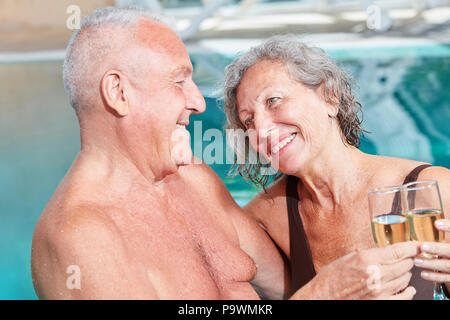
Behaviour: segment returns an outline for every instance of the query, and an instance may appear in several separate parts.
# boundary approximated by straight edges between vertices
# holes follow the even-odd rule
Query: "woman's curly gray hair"
[[[273,36],[259,46],[251,48],[248,52],[239,56],[225,69],[224,84],[224,107],[227,119],[226,129],[237,129],[246,130],[245,125],[241,123],[238,114],[236,97],[237,89],[244,74],[250,67],[262,60],[270,60],[283,62],[288,73],[292,78],[309,88],[314,89],[321,87],[321,95],[325,101],[339,106],[337,117],[342,135],[343,142],[348,145],[359,147],[360,141],[360,134],[363,134],[362,121],[358,116],[361,111],[361,104],[353,97],[350,79],[345,72],[338,67],[322,49],[308,46],[292,35],[286,36]],[[248,158],[256,156],[250,154],[256,152],[249,144],[248,137],[246,137],[245,146],[238,147],[247,151],[236,150],[237,146],[232,146],[236,153],[235,162],[231,170],[254,183],[263,187],[267,184],[269,176],[261,174],[261,168],[266,166],[259,161],[255,163],[249,163]],[[255,159],[260,159],[258,154]]]

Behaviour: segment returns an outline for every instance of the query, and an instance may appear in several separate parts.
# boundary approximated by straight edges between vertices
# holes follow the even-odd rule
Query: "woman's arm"
[[[416,292],[413,287],[407,287],[412,276],[410,271],[413,266],[413,262],[412,258],[417,255],[419,244],[415,242],[404,242],[382,248],[375,248],[349,254],[338,259],[321,269],[319,273],[309,282],[295,293],[290,299],[352,300],[358,299],[369,300],[367,299],[398,300],[412,299]]]

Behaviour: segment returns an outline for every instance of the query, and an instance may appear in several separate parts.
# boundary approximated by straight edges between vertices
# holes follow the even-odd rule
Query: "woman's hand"
[[[336,260],[325,267],[306,285],[297,291],[291,298],[292,299],[384,299],[412,299],[416,292],[413,287],[407,287],[412,275],[410,271],[414,265],[413,259],[419,252],[419,244],[415,242],[403,242],[388,247],[371,249],[350,254]]]
[[[446,283],[447,288],[450,288],[450,243],[429,242],[425,242],[420,245],[421,252],[436,255],[440,258],[428,259],[418,256],[414,261],[416,266],[427,270],[420,272],[423,279],[435,282]],[[446,233],[450,233],[450,219],[441,219],[435,221],[436,228]],[[447,234],[447,239],[450,239],[450,234]]]

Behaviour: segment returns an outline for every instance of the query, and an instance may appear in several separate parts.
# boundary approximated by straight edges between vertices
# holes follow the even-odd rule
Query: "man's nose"
[[[206,109],[206,104],[204,99],[199,89],[193,81],[190,89],[187,93],[186,102],[186,107],[191,111],[196,114],[203,113]]]

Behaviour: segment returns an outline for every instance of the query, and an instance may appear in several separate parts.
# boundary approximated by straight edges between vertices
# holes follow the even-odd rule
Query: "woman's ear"
[[[104,75],[101,81],[101,92],[103,100],[107,108],[112,111],[118,116],[123,117],[129,114],[129,102],[126,91],[126,80],[125,76],[118,71],[112,70],[108,70]]]
[[[325,107],[329,118],[336,118],[338,114],[339,110],[340,100],[331,90],[327,89],[325,83],[322,83],[319,87],[319,92],[324,102]]]
[[[328,112],[328,116],[331,118],[336,118],[338,114],[339,110],[339,105],[334,103],[327,103]]]

